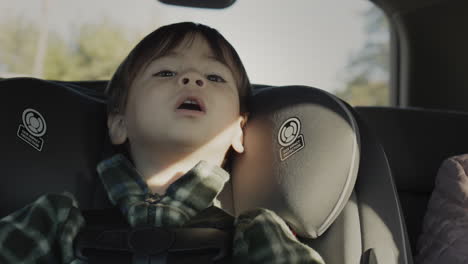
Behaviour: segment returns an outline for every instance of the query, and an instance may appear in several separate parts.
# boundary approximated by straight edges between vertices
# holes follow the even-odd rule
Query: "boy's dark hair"
[[[240,111],[243,115],[247,113],[247,99],[251,93],[251,86],[245,69],[236,51],[224,37],[216,30],[205,25],[188,22],[167,25],[159,28],[148,35],[139,42],[120,65],[114,74],[106,89],[106,94],[108,98],[107,109],[108,115],[120,113],[124,113],[130,87],[135,78],[140,71],[147,67],[149,63],[153,60],[163,56],[187,39],[191,43],[197,34],[205,38],[214,54],[217,60],[227,65],[232,72],[236,81],[239,92]]]

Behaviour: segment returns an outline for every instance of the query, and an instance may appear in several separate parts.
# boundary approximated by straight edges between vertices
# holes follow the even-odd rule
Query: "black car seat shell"
[[[1,150],[2,186],[0,193],[0,216],[2,217],[33,201],[41,195],[48,193],[60,193],[66,190],[75,195],[81,208],[85,209],[92,208],[95,200],[94,196],[97,180],[95,166],[100,159],[105,142],[106,124],[106,116],[104,104],[83,93],[62,84],[29,78],[16,78],[0,81],[3,103],[0,104],[0,117],[2,121],[2,135],[0,139]]]
[[[231,196],[231,208],[234,215],[255,206],[266,206],[278,212],[300,235],[301,239],[319,252],[327,263],[370,263],[371,259],[379,263],[412,263],[403,220],[392,178],[385,155],[379,144],[353,109],[332,95],[315,88],[293,86],[263,89],[253,97],[251,119],[245,132],[246,154],[233,162],[232,188],[226,197]],[[74,194],[83,210],[110,207],[109,203],[96,174],[95,167],[108,147],[105,106],[99,98],[79,87],[62,82],[51,82],[28,78],[1,80],[0,86],[8,95],[7,103],[2,104],[2,116],[6,122],[5,136],[0,139],[5,147],[0,160],[6,183],[0,193],[0,212],[3,216],[31,202],[44,193],[59,193],[65,190]],[[270,184],[271,190],[263,194],[263,199],[246,199],[255,188],[267,190],[266,185],[250,186],[248,182],[263,169],[267,176],[262,178],[262,184]],[[21,131],[32,134],[43,142],[39,150],[17,134]],[[48,128],[43,135],[39,134],[41,117]],[[293,124],[296,119],[301,121],[301,129],[295,132]],[[250,147],[251,144],[263,144],[262,148]],[[281,184],[271,183],[282,176]],[[279,144],[280,139],[289,144],[293,140],[293,145]],[[252,159],[258,164],[250,168]],[[260,156],[264,159],[255,160],[254,156]],[[283,133],[277,134],[283,126]],[[263,141],[256,140],[259,135]],[[29,126],[30,130],[21,127]]]

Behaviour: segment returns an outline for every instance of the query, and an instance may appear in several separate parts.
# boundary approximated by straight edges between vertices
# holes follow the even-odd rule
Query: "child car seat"
[[[396,193],[386,158],[380,146],[353,109],[332,95],[315,88],[297,86],[262,89],[250,99],[251,117],[245,130],[245,153],[233,161],[231,189],[227,188],[223,194],[224,202],[234,215],[253,207],[261,206],[273,209],[286,220],[305,242],[318,251],[327,263],[412,263],[410,251]],[[85,89],[70,86],[63,82],[59,83],[26,78],[0,80],[0,86],[7,94],[1,107],[4,123],[1,166],[4,171],[4,184],[0,193],[0,212],[2,216],[22,207],[44,193],[70,191],[76,196],[83,210],[109,207],[96,176],[95,167],[106,147],[105,105]]]
[[[46,193],[60,193],[66,190],[74,194],[79,202],[81,208],[88,209],[96,206],[94,202],[100,200],[93,198],[98,181],[95,171],[96,163],[100,161],[105,142],[106,128],[106,117],[105,108],[102,100],[86,95],[86,88],[74,89],[64,83],[58,83],[28,78],[14,78],[0,81],[0,87],[3,101],[0,105],[0,117],[2,121],[2,133],[0,139],[2,150],[0,159],[2,172],[2,188],[0,192],[0,218],[35,200],[39,196]]]
[[[304,239],[303,241],[318,251],[327,263],[403,263],[412,263],[412,258],[397,194],[385,155],[380,145],[354,110],[334,96],[318,89],[298,86],[264,89],[254,96],[250,106],[251,116],[245,130],[245,153],[236,160],[232,174],[233,209],[236,214],[254,207],[265,207],[275,210]]]

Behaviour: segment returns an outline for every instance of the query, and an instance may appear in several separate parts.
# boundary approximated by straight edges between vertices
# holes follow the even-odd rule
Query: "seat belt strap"
[[[86,222],[86,226],[78,235],[74,242],[75,256],[91,264],[110,263],[117,264],[140,263],[150,264],[159,263],[231,263],[232,237],[232,229],[222,228],[205,227],[198,225],[190,227],[166,228],[148,226],[133,228],[129,226],[118,209],[112,208],[111,209],[87,210],[82,212]],[[223,223],[226,222],[225,215],[212,208],[207,215],[213,215],[215,219],[220,219]]]
[[[79,258],[86,261],[90,260],[89,255],[97,254],[100,258],[104,255],[117,253],[131,255],[134,261],[144,263],[168,263],[169,255],[184,254],[188,255],[203,252],[210,252],[213,256],[213,262],[224,259],[230,255],[232,246],[232,235],[228,232],[213,228],[169,228],[147,227],[142,227],[133,229],[123,229],[105,230],[87,229],[83,230],[77,237],[74,244],[75,248],[75,255]]]

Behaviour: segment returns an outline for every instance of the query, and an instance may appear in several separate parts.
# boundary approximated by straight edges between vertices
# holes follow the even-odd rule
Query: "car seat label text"
[[[305,144],[304,139],[304,135],[300,134],[301,130],[301,123],[299,119],[295,117],[293,117],[286,120],[281,126],[278,133],[278,143],[282,146],[279,151],[281,162],[287,159],[300,150],[304,148]]]
[[[23,111],[22,118],[22,124],[19,125],[17,133],[18,137],[39,151],[42,151],[43,146],[45,141],[41,137],[46,134],[47,128],[46,123],[44,117],[37,111],[33,109],[29,108]]]

